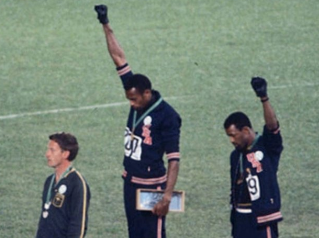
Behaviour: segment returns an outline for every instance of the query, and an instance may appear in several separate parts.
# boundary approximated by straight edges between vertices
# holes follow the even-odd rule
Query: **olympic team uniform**
[[[36,238],[84,238],[87,229],[88,219],[88,211],[90,196],[90,189],[86,182],[80,173],[72,167],[66,174],[66,175],[61,178],[59,182],[55,185],[55,174],[53,174],[46,179],[44,186],[42,198],[42,211],[39,222]]]
[[[158,217],[149,211],[140,211],[136,210],[136,190],[140,188],[165,189],[167,178],[163,158],[165,152],[168,162],[175,160],[179,161],[180,157],[179,148],[179,139],[180,135],[181,119],[177,112],[167,103],[161,97],[160,93],[152,89],[152,98],[150,104],[141,112],[136,112],[131,106],[128,118],[124,138],[125,152],[123,164],[124,166],[124,171],[122,176],[124,180],[124,200],[130,238],[165,238],[165,217]],[[128,63],[123,66],[116,69],[121,79],[123,84],[133,75]],[[134,117],[138,123],[134,126]],[[134,127],[134,132],[131,131]]]
[[[257,134],[253,145],[245,152],[234,150],[231,155],[231,198],[232,210],[231,214],[232,234],[234,238],[274,238],[278,237],[278,230],[277,223],[283,219],[280,210],[281,203],[279,187],[276,174],[277,174],[280,156],[283,149],[282,138],[279,129],[270,132],[264,125],[264,130],[261,136]]]

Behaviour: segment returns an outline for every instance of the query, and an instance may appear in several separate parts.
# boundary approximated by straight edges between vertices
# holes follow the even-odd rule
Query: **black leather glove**
[[[265,79],[260,77],[253,77],[251,81],[252,88],[253,88],[258,98],[259,97],[267,97],[267,83]]]
[[[103,25],[108,23],[109,21],[107,14],[107,6],[103,5],[96,5],[95,8],[94,8],[97,13],[97,18],[100,22],[102,25],[103,23]]]

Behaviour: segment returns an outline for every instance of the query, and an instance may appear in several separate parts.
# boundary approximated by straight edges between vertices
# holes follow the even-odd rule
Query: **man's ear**
[[[144,93],[149,94],[151,94],[151,89],[146,89],[144,92]]]
[[[151,89],[146,89],[146,91],[145,89],[143,93],[144,97],[150,98],[152,96],[152,92]]]
[[[68,160],[70,153],[70,151],[66,150],[65,149],[62,153],[62,155],[64,159]]]
[[[242,132],[246,135],[250,135],[251,128],[247,127],[249,126],[245,126],[242,128]]]

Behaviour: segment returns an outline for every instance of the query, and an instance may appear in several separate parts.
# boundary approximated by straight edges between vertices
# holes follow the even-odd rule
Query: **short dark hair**
[[[73,161],[76,157],[79,149],[79,146],[76,137],[69,133],[61,132],[63,133],[58,133],[50,135],[49,138],[51,140],[55,142],[60,146],[62,150],[71,152],[68,158],[69,161]]]
[[[127,80],[124,85],[124,89],[127,90],[129,90],[133,88],[136,88],[139,93],[143,93],[144,91],[148,89],[151,90],[152,88],[151,82],[150,81],[145,75],[139,74],[135,74]]]
[[[224,123],[224,129],[228,129],[231,125],[235,125],[235,127],[239,130],[240,130],[244,129],[242,128],[248,126],[246,127],[252,128],[252,127],[251,123],[247,115],[242,112],[235,112],[231,114],[226,118],[226,119]]]

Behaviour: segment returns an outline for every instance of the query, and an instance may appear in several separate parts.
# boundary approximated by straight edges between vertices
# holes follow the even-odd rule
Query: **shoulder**
[[[164,105],[165,109],[164,108],[161,114],[163,119],[163,120],[164,125],[175,126],[173,127],[180,128],[182,124],[182,120],[180,116],[176,111],[171,105],[164,101]]]
[[[170,118],[174,118],[180,120],[181,120],[181,118],[179,114],[175,109],[174,107],[170,105],[167,101],[163,100],[161,104],[158,106],[160,106],[159,109],[166,115],[165,118],[170,119]]]
[[[50,174],[52,175],[49,175],[46,179],[44,184],[47,185],[49,185],[50,181],[51,183],[52,178],[54,175],[55,174]]]
[[[179,114],[175,109],[175,108],[165,101],[163,101],[165,105],[165,106],[169,112],[170,111],[173,115],[174,114],[178,116],[179,116]]]
[[[46,181],[50,181],[54,175],[54,174],[55,173],[51,174],[46,178]]]
[[[77,170],[75,168],[71,168],[73,169],[68,173],[66,177],[68,181],[76,185],[86,185],[87,183],[85,179],[81,173]]]
[[[156,99],[155,103],[159,101],[160,99],[160,102],[156,108],[151,112],[151,116],[156,122],[156,124],[160,125],[173,125],[179,127],[181,126],[181,118],[180,116],[174,108],[162,98],[159,92],[155,90],[151,90],[153,95]]]

